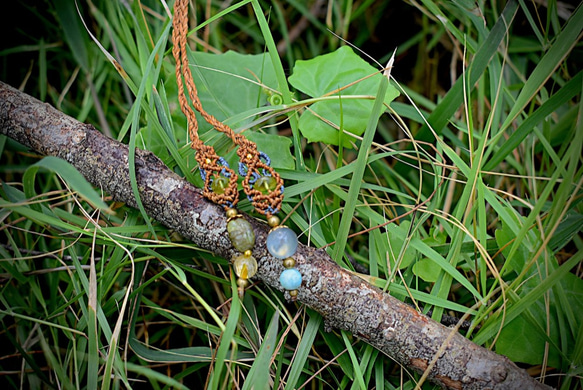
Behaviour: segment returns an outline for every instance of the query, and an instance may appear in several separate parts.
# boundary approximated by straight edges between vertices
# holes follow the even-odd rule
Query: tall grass
[[[311,2],[269,2],[246,0],[224,7],[222,2],[199,3],[193,15],[198,23],[190,37],[197,66],[193,68],[206,109],[269,148],[285,151],[291,138],[292,149],[275,162],[286,181],[285,213],[305,244],[326,248],[336,262],[440,321],[444,313],[472,320],[463,333],[477,343],[502,353],[559,388],[581,388],[583,339],[581,298],[583,146],[581,48],[583,8],[569,9],[561,2],[549,2],[547,7],[524,2],[444,2],[396,3],[367,1]],[[82,179],[45,158],[39,171],[38,158],[2,136],[0,222],[0,321],[4,355],[0,360],[0,376],[12,388],[109,388],[146,386],[154,388],[250,388],[260,382],[276,388],[414,388],[419,377],[346,332],[326,332],[321,317],[304,306],[285,303],[282,295],[258,283],[239,302],[227,261],[197,248],[137,210],[111,202],[107,194],[85,187]],[[24,7],[20,10],[47,33],[29,33],[20,25],[14,45],[0,52],[4,67],[1,78],[133,147],[153,150],[171,169],[200,185],[186,138],[186,123],[179,109],[170,50],[171,4],[151,1],[78,3],[57,0],[45,11]],[[345,45],[344,38],[384,65],[397,45],[392,84],[401,94],[377,123],[370,111],[356,113],[371,123],[362,136],[347,131],[353,102],[374,98],[339,93],[315,96],[299,92],[288,80],[299,60],[309,60]],[[300,119],[325,100],[337,104],[340,120],[333,125],[342,146],[305,142],[313,135]],[[218,53],[228,50],[256,55],[250,64],[262,70],[254,74],[224,61]],[[232,153],[226,140],[204,127],[203,137],[225,155]],[[408,36],[406,26],[385,38],[386,27],[403,19],[416,27]],[[107,215],[98,208],[102,196],[115,212]],[[233,88],[213,91],[221,81]]]

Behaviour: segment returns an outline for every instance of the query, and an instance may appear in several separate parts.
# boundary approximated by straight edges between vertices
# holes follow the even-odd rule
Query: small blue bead
[[[266,246],[270,254],[275,257],[281,259],[293,256],[297,250],[298,244],[297,236],[289,227],[277,227],[268,234],[266,242]]]
[[[284,289],[289,290],[295,290],[301,286],[302,280],[302,276],[300,272],[295,268],[291,268],[289,269],[285,269],[281,274],[279,279],[281,284]]]

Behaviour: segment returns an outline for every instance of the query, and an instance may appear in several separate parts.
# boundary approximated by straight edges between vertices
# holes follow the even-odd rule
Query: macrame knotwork
[[[187,53],[188,13],[189,0],[176,0],[174,7],[173,55],[175,59],[179,104],[187,119],[189,136],[204,184],[202,191],[206,198],[224,207],[228,218],[227,231],[234,248],[241,253],[232,257],[233,268],[238,277],[237,283],[240,296],[248,284],[248,279],[254,276],[257,271],[257,263],[252,254],[255,242],[255,236],[251,224],[234,208],[238,201],[237,175],[225,160],[217,155],[213,147],[204,144],[198,135],[198,126],[195,110],[218,131],[225,134],[238,146],[239,172],[243,177],[242,186],[245,193],[257,212],[266,216],[268,222],[272,229],[267,238],[266,246],[271,255],[283,261],[284,270],[279,278],[282,285],[295,299],[302,280],[301,275],[295,267],[296,263],[292,257],[296,251],[298,243],[296,234],[286,226],[279,226],[280,220],[274,215],[280,211],[284,194],[283,181],[280,176],[271,166],[271,162],[268,156],[257,149],[257,145],[240,134],[236,133],[229,127],[204,110],[200,101],[190,68]],[[188,92],[189,102],[184,90]]]

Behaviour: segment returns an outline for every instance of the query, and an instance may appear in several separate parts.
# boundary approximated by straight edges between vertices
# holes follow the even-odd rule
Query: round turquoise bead
[[[281,274],[279,279],[280,283],[284,289],[289,290],[295,290],[301,286],[302,280],[302,276],[300,272],[295,268],[291,268],[289,269],[285,269]]]
[[[298,246],[298,239],[296,234],[289,227],[277,227],[270,232],[267,237],[266,244],[267,249],[272,256],[280,259],[284,259],[294,255]]]

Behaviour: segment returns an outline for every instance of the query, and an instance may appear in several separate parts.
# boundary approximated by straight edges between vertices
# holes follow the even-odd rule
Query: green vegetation
[[[210,1],[195,5],[198,25],[191,35],[193,73],[206,109],[259,144],[286,180],[286,215],[304,243],[327,249],[337,264],[369,274],[360,276],[438,319],[445,313],[473,321],[465,336],[522,364],[550,384],[565,389],[582,387],[583,363],[583,234],[583,163],[582,49],[583,7],[569,10],[563,2],[549,1],[547,6],[524,2],[423,1],[414,5],[397,2],[352,1],[274,2],[247,0],[235,3]],[[0,380],[13,388],[110,388],[147,386],[153,388],[251,388],[252,383],[266,383],[276,388],[413,388],[419,378],[347,332],[325,332],[321,317],[301,305],[285,303],[282,295],[259,283],[248,291],[242,303],[234,293],[227,260],[203,252],[138,211],[112,202],[59,160],[32,155],[14,142],[0,135],[0,337],[4,352],[0,360]],[[155,152],[170,168],[200,186],[186,135],[186,122],[178,106],[170,37],[172,4],[148,0],[79,2],[83,24],[72,1],[56,0],[46,6],[17,5],[11,44],[1,51],[0,79],[131,145]],[[202,125],[203,138],[229,159],[234,156],[227,139]],[[375,100],[383,68],[397,47],[390,87]],[[108,215],[89,205],[100,207],[101,197],[115,212]],[[371,55],[378,63],[344,43],[339,36]],[[386,114],[374,115],[383,100]],[[242,201],[241,210],[251,212],[249,202]]]

